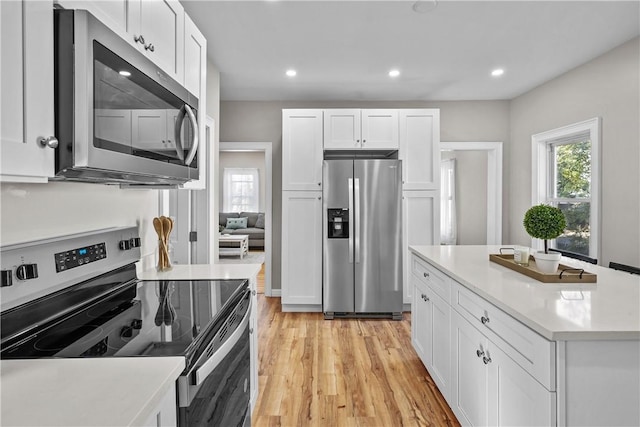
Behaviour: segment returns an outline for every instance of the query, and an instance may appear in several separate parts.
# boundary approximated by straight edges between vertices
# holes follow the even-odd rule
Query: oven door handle
[[[197,386],[203,383],[204,381],[230,352],[238,341],[240,340],[249,321],[253,303],[251,298],[249,298],[249,305],[247,311],[239,325],[230,336],[211,357],[194,372],[195,384]]]

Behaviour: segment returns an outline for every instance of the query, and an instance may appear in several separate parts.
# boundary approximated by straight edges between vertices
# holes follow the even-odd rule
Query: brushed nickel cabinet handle
[[[144,46],[145,48],[145,50],[150,50],[148,51],[154,52],[155,48],[153,44],[152,43],[148,43],[150,44]]]
[[[142,35],[138,36],[139,35],[134,35],[134,40],[136,43],[140,43],[144,45],[145,44],[144,37]]]
[[[481,358],[479,357],[482,357],[484,355],[484,351],[480,349],[479,349],[476,351],[477,357]]]
[[[488,317],[482,316],[480,320],[481,320],[481,323],[487,325],[485,324],[489,323],[490,319]]]
[[[489,357],[483,357],[483,360],[484,364],[488,364],[492,362],[492,359]]]

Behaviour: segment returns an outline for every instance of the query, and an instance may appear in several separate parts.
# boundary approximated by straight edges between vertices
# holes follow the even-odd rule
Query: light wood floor
[[[325,321],[321,313],[281,313],[280,298],[267,298],[262,293],[259,297],[259,396],[252,420],[255,426],[458,426],[458,422],[414,351],[410,339],[410,318],[407,313],[402,321],[380,320],[339,320]]]

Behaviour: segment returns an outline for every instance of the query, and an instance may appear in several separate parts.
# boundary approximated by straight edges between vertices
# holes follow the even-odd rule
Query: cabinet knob
[[[484,351],[482,349],[479,349],[476,351],[477,357],[480,357],[478,358],[482,357],[484,355]]]
[[[366,142],[367,141],[363,139],[362,143],[365,144]]]
[[[48,147],[54,149],[58,147],[59,143],[59,142],[56,137],[52,136],[46,138],[41,136],[38,140],[40,144],[44,147]]]
[[[482,324],[485,324],[489,323],[490,319],[488,317],[482,316],[481,319],[480,318]]]
[[[488,364],[492,362],[492,359],[489,357],[483,357],[483,360],[484,364]]]
[[[139,35],[134,35],[134,41],[138,43],[145,44],[144,37],[142,35],[138,36]]]
[[[252,290],[252,295],[256,295],[257,294],[256,290]]]
[[[322,183],[320,182],[318,182],[318,186],[321,186]]]
[[[250,328],[249,331],[250,334],[253,334],[254,330],[253,328]]]
[[[150,44],[144,46],[146,51],[147,50],[153,52],[154,52],[155,48],[153,44],[152,43],[148,43]]]
[[[429,273],[425,272],[424,271],[423,275],[426,279],[427,278],[429,277]]]

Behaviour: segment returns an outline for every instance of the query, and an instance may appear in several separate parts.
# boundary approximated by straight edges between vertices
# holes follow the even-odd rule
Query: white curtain
[[[223,175],[223,201],[222,212],[259,212],[259,172],[257,168],[224,168]]]
[[[455,194],[456,174],[455,159],[445,159],[441,161],[441,244],[446,245],[455,245],[457,241],[456,210],[456,199]]]

